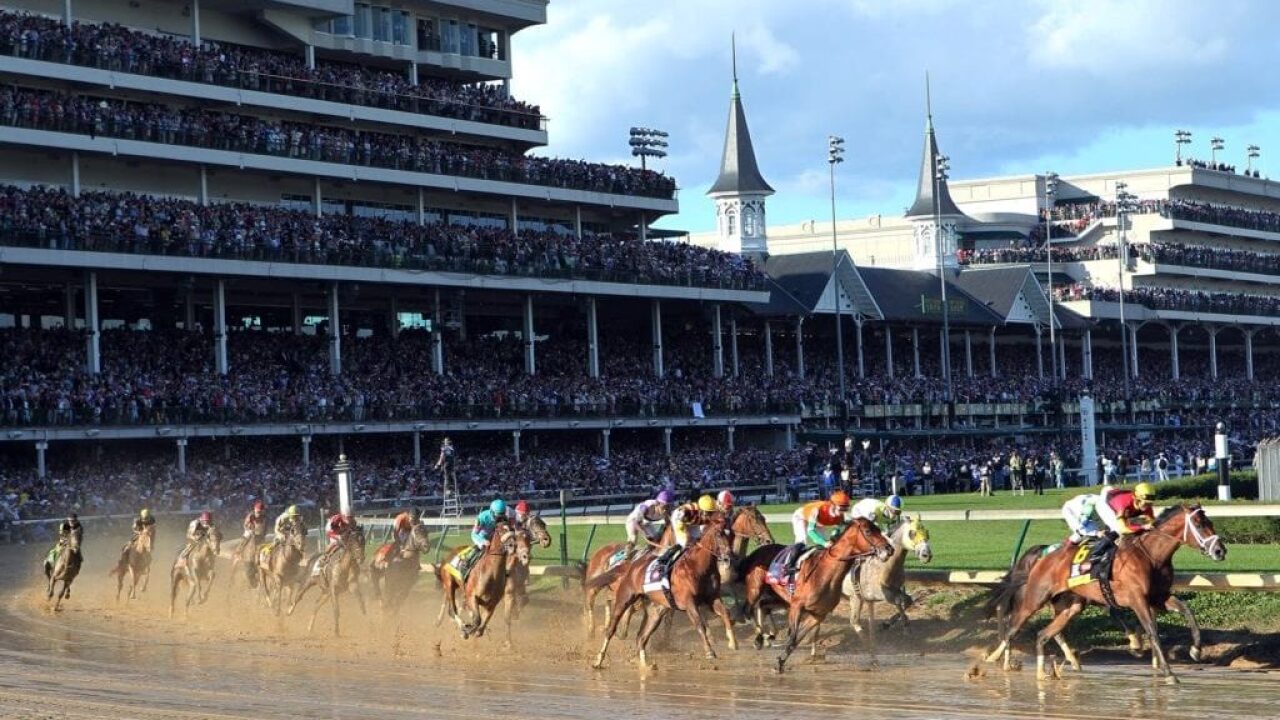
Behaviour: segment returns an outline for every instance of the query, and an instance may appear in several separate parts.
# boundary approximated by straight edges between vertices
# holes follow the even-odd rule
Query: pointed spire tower
[[[957,268],[958,233],[957,225],[967,217],[955,204],[950,195],[946,177],[939,178],[937,171],[940,157],[932,118],[929,79],[926,73],[926,112],[927,116],[924,148],[916,198],[906,213],[906,218],[912,222],[915,248],[913,269],[936,272],[939,266],[939,243],[935,240],[940,233],[941,239],[942,268],[950,270]]]
[[[765,199],[775,191],[763,178],[758,167],[740,95],[736,67],[736,38],[732,42],[733,60],[733,87],[722,159],[718,178],[707,193],[716,203],[719,246],[722,251],[743,254],[768,255]]]

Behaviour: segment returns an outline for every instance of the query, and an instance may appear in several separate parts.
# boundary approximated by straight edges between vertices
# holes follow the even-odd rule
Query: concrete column
[[[77,313],[75,305],[76,301],[76,287],[70,283],[67,283],[64,288],[64,328],[70,330],[74,330],[76,325]]]
[[[62,17],[64,24],[68,27],[72,25],[73,21],[72,0],[64,0],[63,5],[63,17]]]
[[[672,453],[672,439],[673,429],[669,426],[663,428],[663,438],[664,452],[665,456],[670,457]]]
[[[965,348],[966,370],[967,377],[974,378],[974,368],[972,348],[972,334],[970,330],[966,329],[965,334]]]
[[[1179,338],[1180,328],[1177,324],[1169,324],[1170,337],[1171,367],[1171,377],[1174,381],[1180,379],[1179,348],[1178,342]]]
[[[195,296],[193,291],[189,291],[185,294],[184,303],[184,331],[189,332],[194,332],[196,327]]]
[[[440,375],[444,373],[443,341],[442,309],[441,302],[441,292],[438,287],[434,292],[434,297],[432,331],[432,369],[435,374]]]
[[[328,321],[330,373],[334,375],[340,375],[342,371],[341,340],[341,325],[339,301],[339,286],[338,282],[332,282],[328,292]]]
[[[588,351],[588,375],[592,378],[600,378],[598,323],[598,312],[597,299],[590,296],[587,300],[587,329]]]
[[[314,70],[316,66],[316,61],[315,46],[312,44],[307,44],[304,49],[306,65],[308,69]]]
[[[1253,337],[1256,331],[1251,329],[1244,330],[1246,372],[1247,380],[1254,381]]]
[[[602,447],[602,457],[606,460],[610,459],[610,441],[611,429],[607,428],[601,429]]]
[[[575,237],[580,240],[581,240],[583,236],[582,213],[581,206],[574,206],[574,227]]]
[[[71,157],[71,195],[76,198],[80,197],[81,191],[80,166],[80,160],[78,152],[72,152]],[[68,0],[68,7],[71,2]]]
[[[300,293],[294,292],[292,295],[292,307],[291,324],[292,332],[295,336],[301,334],[304,320]]]
[[[996,356],[996,342],[995,337],[996,331],[996,327],[993,326],[990,330],[989,337],[989,351],[990,373],[991,378],[997,377]]]
[[[187,471],[186,458],[186,449],[188,441],[187,438],[180,438],[176,440],[177,450],[177,465],[179,473],[185,475]]]
[[[512,441],[513,457],[515,462],[518,463],[521,461],[521,430],[514,430],[512,433]]]
[[[856,330],[857,360],[858,375],[861,379],[866,377],[865,355],[863,331],[864,320],[860,314],[855,313],[853,317]]]
[[[724,377],[724,359],[722,338],[723,338],[721,317],[722,318],[721,306],[718,303],[713,306],[712,329],[713,373],[714,377],[719,378]]]
[[[772,325],[770,321],[764,321],[764,328],[765,356],[765,372],[767,377],[773,377],[774,373],[774,364],[772,334]]]
[[[805,369],[803,334],[803,317],[798,317],[796,323],[796,336],[795,340],[796,344],[797,368],[798,377],[804,378],[806,374]]]
[[[37,459],[37,476],[42,479],[46,477],[47,473],[46,456],[46,452],[48,448],[48,442],[42,440],[35,443]]]
[[[525,350],[525,372],[529,375],[536,375],[536,351],[533,306],[533,295],[526,295],[523,316],[523,334]]]
[[[226,305],[225,300],[225,280],[219,279],[215,281],[213,292],[213,332],[215,363],[216,371],[221,375],[226,375],[228,370]]]
[[[1067,376],[1066,353],[1065,343],[1061,342],[1054,343],[1057,347],[1058,359],[1058,366],[1061,379],[1065,380]]]
[[[740,377],[740,360],[738,348],[738,334],[737,329],[736,316],[731,316],[730,321],[730,330],[732,374],[734,378]]]
[[[192,39],[192,44],[198,47],[202,44],[200,20],[200,7],[199,0],[191,0],[191,19],[192,23],[191,27]]]
[[[305,435],[301,437],[302,449],[302,463],[304,468],[310,468],[310,449],[312,438],[310,435]]]
[[[1132,377],[1136,379],[1140,376],[1140,372],[1138,363],[1137,326],[1135,324],[1129,326],[1130,338],[1129,348],[1131,356],[1132,370]]]
[[[1092,336],[1091,329],[1086,329],[1082,339],[1082,376],[1087,379],[1092,380],[1093,376],[1092,349]]]
[[[518,199],[513,195],[510,200],[510,206],[508,220],[510,230],[514,236],[519,237],[519,228],[518,224],[519,220],[518,207]]]
[[[415,468],[420,468],[422,464],[421,433],[416,431],[412,433],[414,465]]]
[[[417,190],[417,201],[416,205],[417,209],[417,221],[420,226],[426,224],[426,215],[425,192],[423,188],[419,187]]]
[[[398,298],[393,295],[389,301],[389,308],[388,329],[392,338],[399,338],[401,327],[399,316],[399,311]]]
[[[789,451],[794,450],[795,444],[795,428],[792,424],[785,425],[785,449]]]
[[[647,241],[647,221],[644,213],[641,211],[638,216],[639,218],[638,223],[639,237],[642,242]]]
[[[736,429],[733,425],[726,428],[726,448],[728,452],[734,452],[735,448],[735,433]]]
[[[1216,337],[1218,333],[1219,329],[1213,326],[1206,326],[1209,336],[1209,354],[1211,378],[1218,379],[1218,361]]]
[[[199,165],[199,174],[198,179],[199,183],[198,196],[198,201],[201,206],[208,206],[209,202],[208,187],[208,175],[206,165]]]
[[[913,355],[914,377],[918,378],[922,377],[920,355],[919,327],[912,327],[912,343]]]
[[[315,177],[313,185],[313,210],[316,217],[321,217],[322,213],[322,202],[321,181],[319,177]]]
[[[419,85],[418,69],[418,62],[411,60],[406,69],[409,82],[411,86],[416,87]]]
[[[100,350],[100,324],[98,308],[97,272],[87,271],[85,275],[84,293],[85,297],[86,365],[86,373],[93,375],[99,374],[101,369]]]
[[[893,378],[895,373],[894,364],[893,353],[892,332],[890,327],[885,325],[885,347],[886,369],[887,377]]]
[[[1043,380],[1044,376],[1043,338],[1043,332],[1037,324],[1034,328],[1036,341],[1036,353],[1038,378]]]
[[[651,318],[653,361],[653,369],[655,377],[661,378],[665,375],[662,340],[662,319],[661,300],[653,299],[651,303]]]

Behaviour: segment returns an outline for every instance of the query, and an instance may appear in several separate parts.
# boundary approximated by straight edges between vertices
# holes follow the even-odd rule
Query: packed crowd
[[[974,249],[959,249],[957,255],[959,264],[967,265],[1026,263],[1042,264],[1048,259],[1048,250],[1042,245],[1011,245],[1005,247]],[[1081,247],[1053,247],[1053,261],[1058,263],[1113,259],[1119,254],[1115,245],[1092,245]]]
[[[674,180],[652,170],[574,160],[527,156],[497,148],[433,140],[415,136],[357,130],[292,121],[273,121],[241,114],[110,99],[8,86],[0,95],[0,124],[18,127],[300,159],[511,182],[625,195],[672,198],[676,189]]]
[[[1235,293],[1216,293],[1172,288],[1152,287],[1138,287],[1124,291],[1124,300],[1150,309],[1236,315],[1274,316],[1280,313],[1280,297]],[[1058,301],[1088,300],[1106,302],[1119,302],[1120,291],[1112,287],[1089,286],[1078,283],[1054,289]]]
[[[1171,243],[1143,243],[1133,247],[1145,262],[1272,275],[1280,274],[1280,254],[1265,253],[1206,246]]]
[[[1176,161],[1177,166],[1187,166],[1191,167],[1235,174],[1239,171],[1233,164],[1187,158]],[[1261,173],[1257,170],[1251,170],[1247,169],[1243,174],[1248,177],[1261,178]]]
[[[421,78],[414,85],[405,74],[354,65],[320,60],[310,68],[301,52],[294,54],[245,46],[208,42],[195,46],[187,38],[144,33],[116,24],[73,23],[70,27],[53,18],[23,13],[0,12],[0,54],[108,70],[409,112],[536,129],[542,124],[539,107],[510,98],[500,86],[485,84],[463,84],[435,78]]]
[[[756,289],[764,284],[764,275],[748,258],[684,243],[643,241],[631,235],[566,235],[553,231],[521,230],[518,235],[504,228],[416,222],[352,215],[311,213],[279,207],[244,203],[216,203],[205,206],[187,200],[127,193],[83,192],[78,198],[61,188],[0,186],[0,244],[31,244],[52,248],[346,265],[362,265],[485,274],[566,277],[648,283]]]

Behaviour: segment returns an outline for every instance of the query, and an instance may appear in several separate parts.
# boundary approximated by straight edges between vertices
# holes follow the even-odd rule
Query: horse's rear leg
[[[200,581],[198,575],[190,576],[194,574],[189,574],[188,579],[188,583],[190,587],[186,601],[184,612],[184,617],[189,618],[190,608],[200,592]]]
[[[777,672],[782,673],[788,658],[803,641],[810,631],[815,630],[819,623],[817,619],[811,616],[797,606],[791,608],[788,624],[789,634],[782,653],[777,659]]]
[[[811,642],[811,659],[816,660],[819,658],[820,632],[820,624],[814,628],[813,635]]]
[[[181,581],[181,576],[176,571],[171,574],[171,587],[168,612],[168,617],[172,619],[174,614],[176,599]]]
[[[999,658],[1003,658],[1003,666],[1006,670],[1010,668],[1011,642],[1026,622],[1050,600],[1050,591],[1039,588],[1033,589],[1029,580],[1018,593],[1013,609],[1008,618],[1008,622],[1001,637],[1001,641],[994,650],[985,657],[985,662],[994,662]]]
[[[655,606],[651,613],[647,608],[644,614],[644,623],[637,635],[637,642],[639,662],[642,667],[650,667],[647,656],[647,645],[653,634],[672,611],[666,607]]]
[[[336,586],[332,586],[330,592],[330,599],[333,609],[334,636],[339,638],[340,634],[339,624],[340,608],[339,594]],[[363,610],[363,603],[361,600],[361,606]],[[358,597],[358,589],[356,593]]]
[[[287,616],[292,616],[297,605],[309,589],[315,585],[314,576],[309,575],[300,588],[296,593],[291,593],[290,605],[286,613]]]
[[[594,635],[596,628],[594,609],[594,604],[596,596],[599,592],[599,588],[591,588],[584,591],[584,613],[587,624],[588,637]]]
[[[622,617],[631,607],[635,603],[641,599],[642,595],[638,594],[625,594],[621,585],[615,595],[613,612],[609,615],[609,620],[605,628],[603,643],[592,666],[595,670],[602,668],[610,643],[617,630]]]
[[[1085,603],[1081,600],[1073,603],[1057,613],[1047,626],[1041,629],[1037,636],[1036,642],[1037,662],[1037,679],[1044,680],[1049,678],[1050,674],[1045,672],[1045,664],[1044,647],[1048,640],[1059,635],[1070,621],[1084,609]],[[1053,675],[1057,675],[1056,668]]]
[[[855,590],[854,594],[849,597],[850,610],[849,617],[849,623],[854,632],[860,634],[864,631],[860,622],[864,601],[860,592]]]
[[[331,599],[329,593],[323,593],[318,597],[308,624],[307,632],[312,633],[316,619],[321,608]],[[296,606],[296,599],[294,604]]]
[[[733,628],[733,619],[723,601],[723,599],[718,595],[712,603],[712,609],[720,618],[724,624],[728,646],[732,650],[737,650],[738,646],[735,634]]]
[[[1189,650],[1189,657],[1195,662],[1200,662],[1201,656],[1201,629],[1192,611],[1185,603],[1175,596],[1170,595],[1165,606],[1167,610],[1179,612],[1185,620],[1192,634],[1192,644]]]

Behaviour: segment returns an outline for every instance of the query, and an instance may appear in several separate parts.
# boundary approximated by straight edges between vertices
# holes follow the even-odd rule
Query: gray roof
[[[859,267],[859,273],[878,305],[886,322],[902,322],[916,324],[942,324],[941,288],[937,275],[928,272],[885,268]],[[974,297],[956,284],[953,275],[948,281],[949,322],[955,326],[984,326],[1003,325],[1005,318],[987,306],[986,302]]]
[[[961,288],[967,293],[1004,318],[1008,317],[1018,296],[1022,291],[1028,278],[1029,270],[1028,265],[966,268],[953,278],[953,284]]]
[[[763,178],[759,170],[737,84],[735,78],[725,137],[725,141],[719,176],[708,192],[709,195],[721,193],[754,193],[770,195],[774,193],[773,189]]]
[[[831,280],[835,259],[830,251],[812,252],[769,256],[763,266],[771,280],[770,302],[755,306],[755,313],[762,315],[793,315],[798,313],[809,314],[822,309],[817,306]],[[860,272],[846,252],[841,251],[840,271],[838,277],[841,286],[861,315],[871,318],[879,318],[880,312],[860,276]]]
[[[907,218],[932,216],[935,212],[934,199],[936,161],[939,153],[931,115],[929,115],[926,127],[925,141],[916,199],[905,214]],[[956,206],[950,195],[946,179],[937,183],[939,199],[938,214],[943,216],[952,215],[964,216],[963,212]]]

